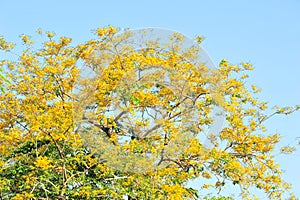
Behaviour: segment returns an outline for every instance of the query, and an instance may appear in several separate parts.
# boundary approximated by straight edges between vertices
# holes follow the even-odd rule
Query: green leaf
[[[132,96],[131,99],[135,105],[139,105],[140,103],[139,99],[135,97]]]

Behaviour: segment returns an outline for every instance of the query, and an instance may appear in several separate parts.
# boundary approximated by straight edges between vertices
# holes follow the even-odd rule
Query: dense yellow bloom
[[[39,156],[36,161],[35,164],[35,165],[43,170],[46,170],[52,167],[51,165],[52,161],[53,160],[48,159],[48,158],[43,156]]]
[[[265,114],[268,110],[268,103],[253,97],[253,93],[261,91],[255,86],[246,88],[247,70],[253,70],[250,63],[231,64],[226,60],[222,60],[219,68],[212,70],[203,63],[199,63],[199,48],[193,47],[186,49],[182,48],[183,36],[177,33],[172,36],[169,44],[161,44],[157,42],[145,42],[144,46],[137,49],[131,42],[131,31],[119,35],[119,29],[109,26],[95,30],[96,38],[75,46],[71,46],[72,39],[64,37],[57,38],[54,33],[46,32],[47,39],[37,51],[32,46],[33,42],[28,35],[21,35],[25,49],[16,60],[1,61],[0,65],[8,70],[7,77],[11,80],[0,97],[0,195],[11,195],[13,199],[47,198],[52,199],[68,198],[85,199],[120,199],[126,196],[135,199],[196,199],[195,190],[186,187],[189,180],[202,179],[204,183],[200,189],[215,189],[220,191],[229,184],[237,184],[242,188],[243,198],[251,198],[250,188],[255,187],[263,191],[272,199],[281,199],[285,191],[290,189],[290,185],[284,182],[279,165],[274,160],[274,151],[280,138],[278,134],[269,134],[263,124],[270,116]],[[215,119],[211,116],[216,106],[224,112],[225,123],[220,132],[206,133],[213,124]],[[0,38],[0,49],[6,52],[12,52],[13,45]],[[274,114],[289,114],[300,108],[275,108]],[[292,153],[294,147],[282,147],[281,153]],[[206,147],[207,139],[211,144],[211,148]],[[42,30],[37,30],[38,34],[42,35]]]

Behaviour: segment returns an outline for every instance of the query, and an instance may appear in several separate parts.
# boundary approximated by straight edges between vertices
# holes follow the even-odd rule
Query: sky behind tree
[[[54,0],[49,1],[26,0],[28,1],[5,0],[1,2],[0,23],[0,35],[4,35],[8,41],[16,41],[21,34],[35,35],[35,31],[39,28],[45,31],[54,31],[58,34],[73,38],[74,43],[84,42],[92,36],[91,30],[108,25],[133,29],[151,27],[159,27],[174,30],[192,38],[198,35],[204,36],[203,48],[207,51],[216,66],[224,58],[237,64],[243,61],[253,63],[255,69],[250,75],[249,84],[255,84],[263,90],[259,97],[270,102],[270,107],[277,105],[282,106],[300,104],[300,66],[299,62],[300,54],[300,11],[300,1],[294,0],[282,1],[278,0],[254,1],[199,1],[195,0],[179,1],[174,0],[161,2],[157,0],[145,1],[98,1],[94,0],[78,1],[67,0],[63,1]],[[300,112],[287,116],[275,116],[266,123],[269,133],[278,133],[283,136],[281,145],[297,145],[297,139],[300,135]],[[292,183],[296,196],[300,198],[300,175],[299,171],[300,161],[300,150],[289,156],[278,156],[277,160],[285,171],[284,176],[288,182]]]

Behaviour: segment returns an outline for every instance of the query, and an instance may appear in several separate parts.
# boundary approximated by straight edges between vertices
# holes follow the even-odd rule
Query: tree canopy
[[[263,122],[276,114],[290,114],[300,107],[275,108],[273,113],[266,113],[267,102],[258,100],[254,95],[260,91],[253,85],[250,89],[245,83],[248,77],[248,71],[253,69],[250,63],[231,64],[225,59],[221,61],[217,69],[208,68],[199,58],[200,46],[196,45],[190,48],[182,48],[182,35],[174,34],[167,45],[154,42],[150,42],[137,49],[128,39],[132,32],[126,31],[121,34],[119,29],[110,26],[94,30],[95,38],[81,44],[71,45],[71,38],[55,36],[52,32],[37,31],[45,41],[41,44],[37,44],[27,35],[20,35],[24,47],[22,52],[15,52],[13,44],[1,39],[0,44],[1,50],[9,54],[14,54],[17,58],[0,61],[4,77],[10,82],[1,82],[3,90],[0,95],[0,199],[123,199],[196,199],[201,197],[205,190],[214,188],[218,194],[224,187],[235,185],[240,187],[243,198],[256,196],[249,191],[254,187],[266,193],[270,199],[279,199],[289,195],[290,185],[283,180],[279,164],[274,161],[274,150],[280,139],[280,134],[267,132]],[[224,124],[221,131],[204,135],[214,122],[212,112],[216,106],[224,111]],[[196,179],[202,180],[198,188],[191,188],[188,183]],[[210,149],[205,146],[205,136],[212,145]],[[293,148],[283,148],[283,152],[289,153]]]

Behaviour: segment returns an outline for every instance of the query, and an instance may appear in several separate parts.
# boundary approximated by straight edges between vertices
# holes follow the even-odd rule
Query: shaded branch
[[[87,121],[89,123],[100,129],[105,133],[108,138],[111,138],[110,128],[104,126],[100,124],[96,123],[94,119],[88,118],[84,116],[83,117],[82,119]],[[116,145],[116,142],[114,141],[111,142],[115,145]]]

